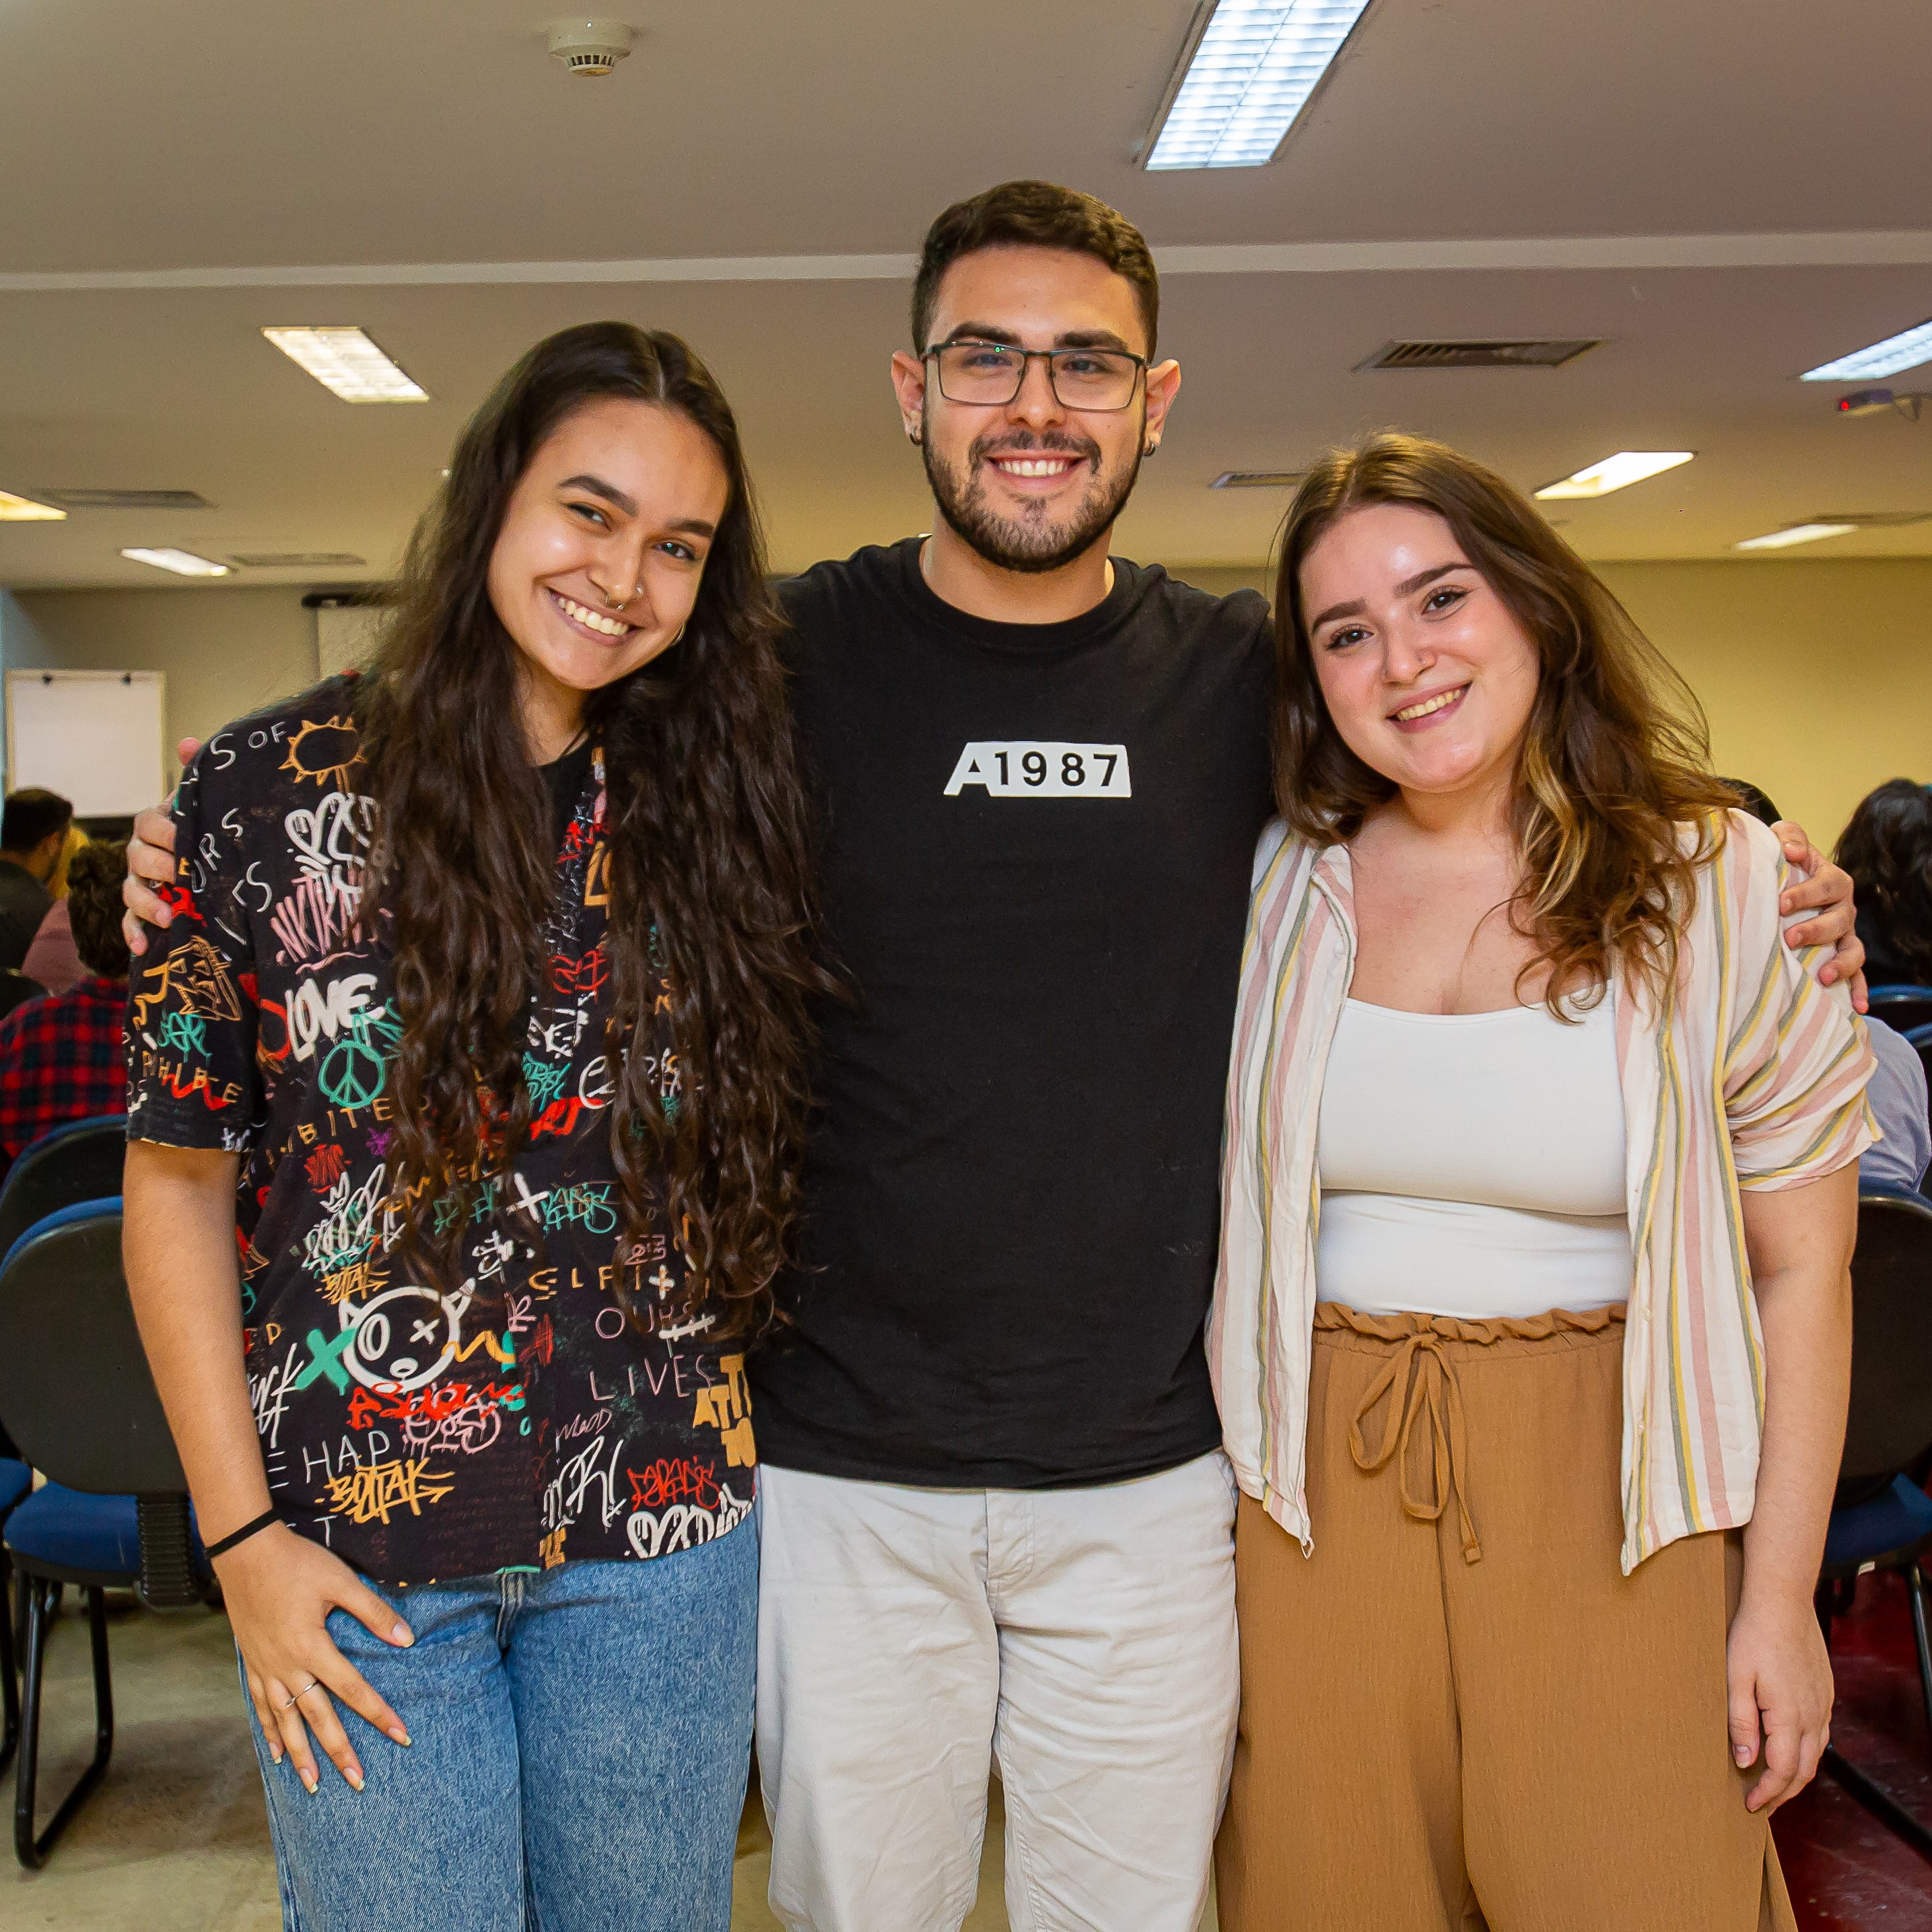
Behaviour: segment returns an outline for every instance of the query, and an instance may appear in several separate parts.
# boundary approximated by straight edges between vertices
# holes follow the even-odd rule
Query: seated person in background
[[[1914,1048],[1874,1015],[1866,1022],[1876,1064],[1866,1096],[1883,1138],[1859,1156],[1860,1188],[1917,1191],[1932,1160],[1932,1133],[1925,1071]],[[1876,866],[1868,859],[1863,872],[1847,854],[1864,814],[1901,786],[1919,792],[1924,806],[1918,816],[1932,846],[1932,795],[1905,781],[1894,781],[1874,793],[1862,804],[1840,841],[1836,860],[1857,880],[1859,926],[1868,946],[1867,973],[1870,984],[1898,983],[1882,965],[1874,964],[1878,955],[1868,908],[1877,888]],[[1750,782],[1728,778],[1720,781],[1737,794],[1745,808],[1767,825],[1777,824],[1782,814],[1766,793]],[[1931,890],[1923,869],[1932,860],[1932,850],[1920,849],[1918,890],[1922,897]]]
[[[0,1151],[10,1159],[41,1136],[65,1122],[125,1111],[125,1052],[122,1037],[130,958],[120,926],[120,882],[124,865],[125,843],[90,843],[72,860],[68,904],[75,946],[86,974],[65,992],[32,999],[0,1021]]]
[[[85,973],[73,942],[68,902],[70,867],[73,856],[90,842],[77,824],[70,824],[58,860],[46,886],[54,902],[46,912],[26,955],[21,970],[50,994],[66,992]]]
[[[1870,986],[1932,986],[1932,788],[1899,778],[1879,786],[1858,805],[1839,840],[1836,860],[1856,880],[1858,934],[1867,946],[1866,973]]]
[[[32,788],[8,795],[0,824],[0,969],[19,970],[52,901],[47,884],[61,858],[74,813],[70,802],[49,790]]]
[[[1865,1022],[1877,1063],[1867,1096],[1883,1138],[1862,1154],[1858,1164],[1861,1188],[1919,1190],[1932,1158],[1932,1118],[1929,1118],[1926,1071],[1916,1050],[1906,1039],[1874,1016]]]

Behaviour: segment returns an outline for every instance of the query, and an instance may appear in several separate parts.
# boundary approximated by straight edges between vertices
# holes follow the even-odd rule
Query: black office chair
[[[118,1196],[121,1192],[127,1122],[124,1114],[92,1117],[58,1126],[20,1150],[0,1189],[0,1256],[4,1256],[27,1228],[61,1208],[80,1202]]]
[[[113,1720],[104,1595],[107,1587],[133,1588],[147,1606],[162,1610],[214,1601],[214,1586],[194,1534],[184,1478],[139,1339],[121,1266],[121,1202],[118,1197],[67,1206],[25,1232],[0,1263],[0,1412],[28,1461],[50,1479],[8,1520],[4,1540],[27,1606],[15,1820],[15,1852],[22,1866],[36,1868],[105,1771],[112,1748]],[[34,1828],[44,1658],[60,1588],[71,1583],[86,1595],[89,1619],[97,1719],[94,1758],[41,1833]]]
[[[1906,1473],[1932,1444],[1932,1202],[1916,1194],[1868,1192],[1861,1194],[1853,1276],[1853,1352],[1851,1397],[1837,1499],[1831,1516],[1816,1606],[1828,1646],[1834,1616],[1849,1609],[1858,1575],[1868,1568],[1901,1572],[1909,1594],[1928,1724],[1932,1724],[1932,1636],[1928,1636],[1926,1579],[1921,1564],[1932,1550],[1932,1499]],[[1932,1832],[1832,1746],[1826,1748],[1820,1767],[1897,1834],[1932,1858]]]
[[[41,984],[16,969],[0,969],[0,1018],[27,1000],[42,995],[48,990]]]
[[[43,1136],[20,1151],[0,1184],[0,1258],[5,1255],[25,1230],[58,1210],[74,1203],[118,1196],[124,1157],[126,1119],[123,1114],[92,1117],[64,1124]],[[0,1418],[0,1458],[16,1458],[20,1453]]]
[[[1932,1023],[1932,987],[1893,984],[1870,989],[1869,997],[1871,1014],[1902,1034]]]

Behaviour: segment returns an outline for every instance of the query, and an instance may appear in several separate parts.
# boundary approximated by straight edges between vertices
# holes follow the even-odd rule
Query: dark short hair
[[[1737,794],[1742,808],[1768,826],[1779,823],[1782,815],[1774,802],[1761,788],[1747,780],[1725,777],[1719,781]]]
[[[91,842],[76,851],[69,863],[68,904],[76,953],[91,972],[112,980],[126,977],[130,968],[130,953],[122,929],[122,884],[125,867],[127,841]]]
[[[948,208],[932,223],[922,244],[912,294],[911,325],[914,350],[924,352],[939,286],[948,267],[964,256],[992,248],[1021,245],[1090,255],[1133,284],[1147,338],[1146,353],[1153,356],[1157,338],[1160,299],[1157,271],[1150,250],[1139,231],[1118,212],[1090,195],[1042,181],[1025,180],[1001,184]]]
[[[0,824],[0,848],[14,853],[30,853],[56,832],[64,835],[74,814],[71,802],[46,789],[32,787],[7,795]]]

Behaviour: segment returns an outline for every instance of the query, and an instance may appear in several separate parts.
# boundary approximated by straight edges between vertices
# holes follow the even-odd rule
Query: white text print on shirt
[[[1132,796],[1127,751],[1124,745],[1040,741],[972,741],[965,745],[944,793],[946,797],[960,796],[967,788],[980,787],[994,798],[1024,797],[1124,799]]]

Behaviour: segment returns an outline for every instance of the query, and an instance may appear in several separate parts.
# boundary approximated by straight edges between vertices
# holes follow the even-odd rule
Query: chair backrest
[[[0,1018],[30,999],[41,996],[47,990],[41,983],[16,969],[0,969]]]
[[[109,1494],[182,1492],[188,1486],[136,1330],[121,1261],[122,1202],[118,1196],[66,1207],[25,1232],[0,1262],[0,1415],[26,1460],[53,1480],[82,1492]]]
[[[0,1188],[0,1256],[3,1256],[26,1230],[63,1207],[119,1195],[125,1154],[126,1118],[122,1115],[104,1115],[74,1122],[53,1130],[20,1151]]]
[[[1891,1479],[1932,1447],[1932,1202],[1918,1196],[1868,1192],[1861,1194],[1856,1251],[1853,1259],[1853,1348],[1850,1408],[1840,1478],[1841,1484]]]
[[[1890,985],[1870,989],[1869,998],[1871,1013],[1903,1034],[1932,1022],[1932,986]]]

